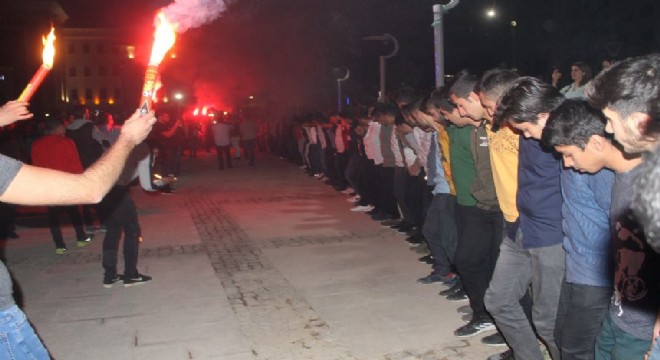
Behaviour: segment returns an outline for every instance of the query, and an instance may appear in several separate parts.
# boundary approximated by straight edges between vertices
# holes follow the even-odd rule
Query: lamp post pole
[[[459,0],[451,0],[447,5],[437,4],[433,5],[433,9],[434,21],[431,26],[434,28],[435,72],[436,87],[444,85],[444,76],[445,74],[444,69],[445,65],[444,52],[443,14],[447,12],[455,7],[459,4]]]
[[[394,56],[398,53],[399,48],[399,44],[396,38],[389,34],[385,34],[377,36],[372,36],[364,37],[363,40],[378,41],[383,41],[388,40],[392,42],[394,47],[391,53],[384,55],[379,56],[380,83],[380,91],[378,101],[382,103],[386,101],[386,60]]]

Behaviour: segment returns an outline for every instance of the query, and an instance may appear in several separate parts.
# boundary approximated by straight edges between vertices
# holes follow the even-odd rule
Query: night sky
[[[372,102],[378,88],[378,55],[389,52],[391,44],[361,40],[364,36],[391,33],[402,44],[399,54],[388,62],[388,89],[393,90],[405,84],[426,91],[434,86],[433,57],[432,0],[231,0],[223,15],[211,24],[185,32],[177,42],[177,59],[163,66],[164,79],[172,84],[187,86],[194,91],[198,101],[228,107],[249,95],[265,97],[283,109],[333,106],[336,86],[332,73],[334,67],[348,67],[352,76],[345,84],[345,93],[355,101]],[[659,7],[651,0],[516,0],[498,1],[464,0],[445,17],[446,71],[449,75],[465,67],[480,71],[497,66],[512,66],[515,40],[515,65],[522,73],[547,77],[554,65],[568,72],[571,62],[587,61],[599,72],[601,60],[607,57],[621,58],[660,50]],[[148,45],[151,34],[151,20],[157,8],[167,5],[170,1],[158,0],[59,0],[70,18],[64,27],[115,27],[125,30],[133,43]],[[496,18],[486,18],[485,11],[493,6],[497,11]],[[517,27],[512,30],[510,22],[516,20]]]

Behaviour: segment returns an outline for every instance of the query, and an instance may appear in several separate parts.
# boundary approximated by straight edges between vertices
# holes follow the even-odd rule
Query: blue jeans
[[[24,313],[15,304],[8,309],[0,311],[0,358],[11,360],[49,360],[50,356],[28,321]]]

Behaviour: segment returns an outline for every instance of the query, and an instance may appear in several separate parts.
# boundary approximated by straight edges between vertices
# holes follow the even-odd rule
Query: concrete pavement
[[[403,236],[372,221],[366,214],[350,212],[346,197],[300,171],[296,166],[266,155],[258,159],[257,168],[248,168],[240,160],[234,169],[217,171],[214,154],[205,154],[199,159],[184,158],[183,172],[174,195],[151,196],[134,187],[132,193],[138,207],[144,237],[138,267],[142,273],[155,277],[150,283],[130,288],[116,285],[111,289],[102,288],[101,247],[102,233],[87,247],[76,249],[73,228],[63,229],[70,253],[57,257],[43,214],[18,218],[20,239],[4,242],[7,264],[20,288],[23,308],[54,358],[59,360],[78,359],[194,360],[201,359],[245,360],[250,359],[481,359],[506,349],[482,346],[478,337],[457,340],[452,331],[464,324],[455,309],[468,302],[451,303],[437,294],[444,286],[416,284],[416,279],[429,273],[429,267],[418,263]]]

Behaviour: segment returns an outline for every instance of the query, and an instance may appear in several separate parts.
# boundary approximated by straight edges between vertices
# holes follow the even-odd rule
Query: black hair
[[[390,115],[396,117],[400,112],[397,106],[391,103],[380,103],[375,105],[375,107],[372,113],[372,116],[376,117],[382,115]]]
[[[44,130],[45,134],[51,134],[59,127],[64,125],[61,119],[54,117],[50,116],[52,117],[47,117],[44,122]]]
[[[645,131],[645,135],[660,133],[660,54],[652,54],[644,56],[629,58],[613,65],[599,74],[589,85],[585,91],[589,102],[594,107],[600,109],[607,107],[615,111],[624,119],[636,112],[647,114],[651,119]]]
[[[450,95],[453,94],[460,98],[467,98],[470,93],[474,91],[479,79],[477,76],[464,69],[457,74],[452,84],[449,88],[448,94]]]
[[[395,98],[395,102],[401,102],[405,104],[408,104],[413,102],[416,98],[416,93],[415,89],[409,86],[402,86],[396,93]]]
[[[592,136],[597,135],[604,137],[608,137],[607,132],[605,130],[606,120],[601,111],[593,108],[584,100],[572,100],[565,101],[550,113],[543,131],[541,140],[547,147],[552,147],[560,145],[572,145],[584,149]]]
[[[432,91],[427,98],[423,105],[423,110],[426,112],[432,106],[437,109],[442,109],[446,111],[451,112],[454,106],[449,102],[448,97],[448,87],[440,86]]]
[[[494,117],[494,123],[499,126],[503,124],[507,121],[512,121],[516,123],[522,123],[529,122],[533,124],[537,122],[537,116],[542,113],[550,112],[562,103],[565,99],[558,90],[549,84],[537,78],[531,77],[522,77],[514,82],[511,86],[504,94],[499,101],[498,107]]]
[[[497,102],[506,90],[510,87],[512,83],[521,76],[515,71],[497,68],[488,70],[484,73],[475,88],[475,92],[482,93],[490,100]]]
[[[74,119],[82,119],[86,113],[87,112],[87,108],[83,105],[74,105],[71,111],[72,116],[73,114]]]

